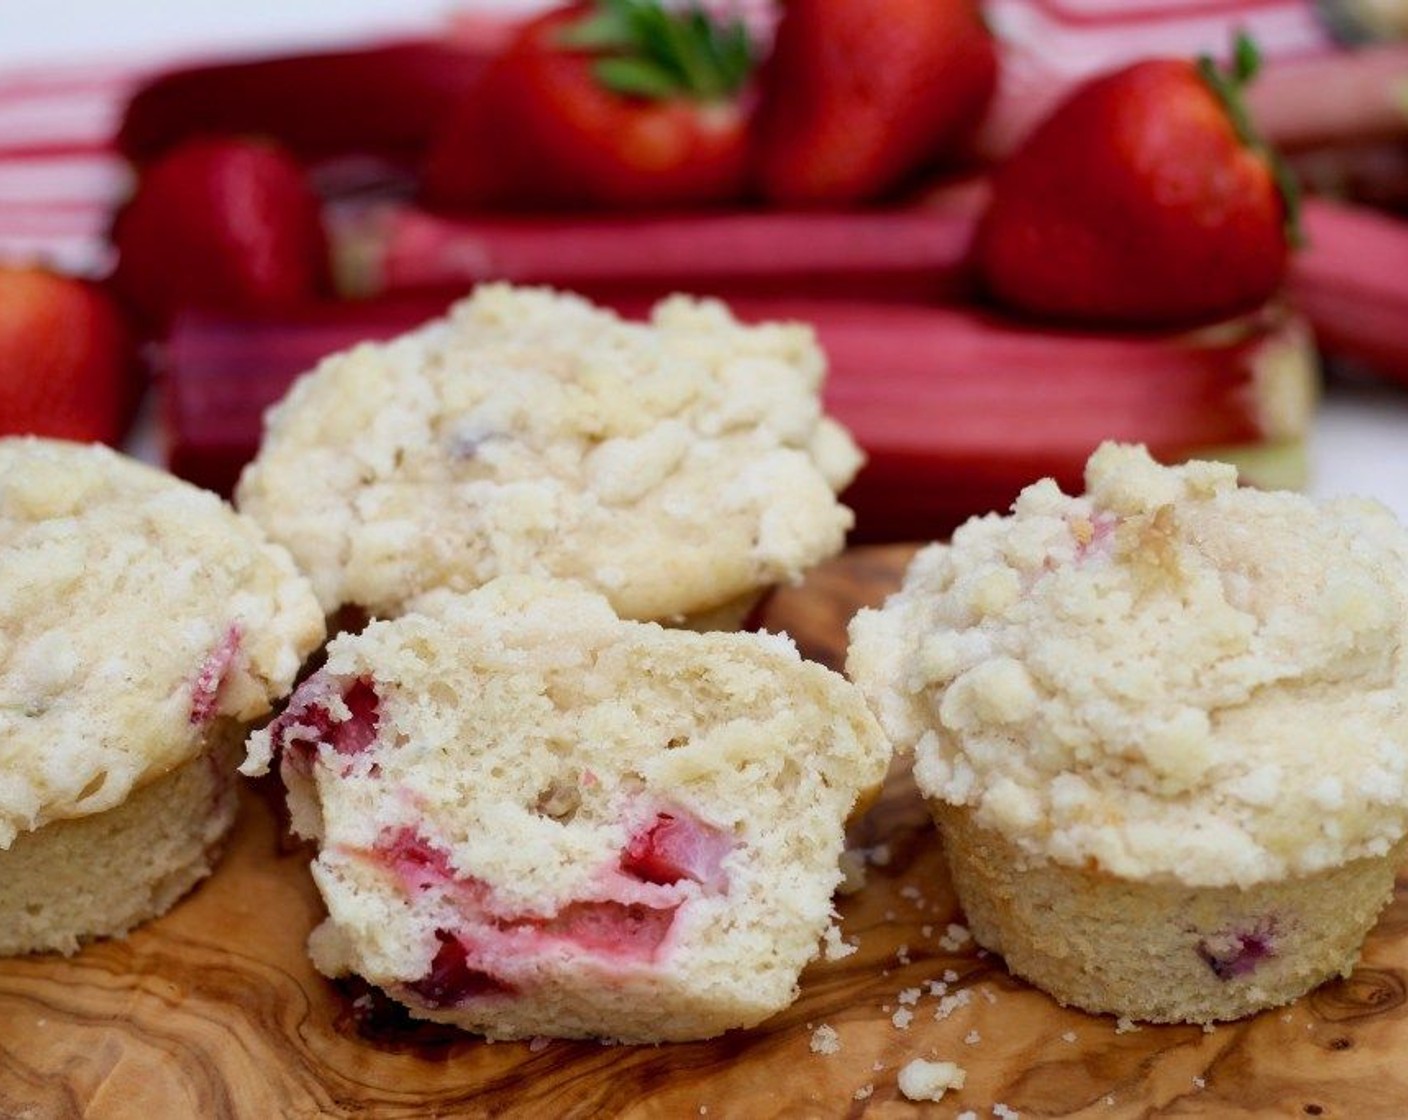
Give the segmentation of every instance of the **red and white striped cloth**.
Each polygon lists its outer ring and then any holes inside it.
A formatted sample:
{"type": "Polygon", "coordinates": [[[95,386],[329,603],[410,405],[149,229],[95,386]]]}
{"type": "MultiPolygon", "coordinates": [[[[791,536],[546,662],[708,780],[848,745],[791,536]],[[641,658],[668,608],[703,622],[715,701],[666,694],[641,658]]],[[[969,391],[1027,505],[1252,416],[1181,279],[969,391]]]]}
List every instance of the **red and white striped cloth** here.
{"type": "Polygon", "coordinates": [[[489,44],[505,33],[515,15],[546,0],[467,0],[472,7],[458,13],[449,0],[341,3],[336,0],[291,12],[269,0],[249,0],[236,9],[204,10],[193,4],[179,27],[159,6],[143,7],[142,0],[90,1],[71,12],[66,26],[81,27],[86,45],[65,58],[54,33],[36,37],[43,60],[27,62],[23,51],[0,50],[0,162],[0,260],[36,260],[82,274],[101,275],[109,265],[106,233],[114,209],[130,188],[131,173],[112,145],[127,99],[143,82],[164,71],[212,62],[355,45],[446,32],[489,44]],[[119,46],[109,53],[97,47],[104,25],[120,29],[119,46]],[[98,27],[80,24],[97,16],[98,27]]]}
{"type": "Polygon", "coordinates": [[[111,205],[124,191],[127,178],[125,167],[110,148],[123,103],[131,90],[150,70],[152,65],[101,63],[92,65],[56,66],[0,72],[0,258],[45,260],[75,271],[94,272],[103,266],[103,235],[111,205]]]}
{"type": "MultiPolygon", "coordinates": [[[[35,259],[83,274],[100,274],[108,265],[105,233],[112,210],[128,188],[130,175],[110,144],[126,99],[140,82],[160,70],[194,61],[189,54],[182,57],[147,55],[0,70],[0,259],[35,259]]],[[[1310,0],[988,0],[987,11],[1005,51],[1002,91],[986,137],[989,151],[1002,151],[1075,80],[1148,53],[1223,53],[1237,28],[1252,33],[1267,56],[1284,59],[1311,56],[1335,50],[1333,38],[1310,0]]],[[[507,27],[503,14],[484,16],[482,6],[452,18],[453,34],[491,40],[507,27]]],[[[764,26],[771,16],[771,0],[724,0],[764,26]]],[[[424,32],[424,18],[407,25],[408,30],[424,32]]]]}

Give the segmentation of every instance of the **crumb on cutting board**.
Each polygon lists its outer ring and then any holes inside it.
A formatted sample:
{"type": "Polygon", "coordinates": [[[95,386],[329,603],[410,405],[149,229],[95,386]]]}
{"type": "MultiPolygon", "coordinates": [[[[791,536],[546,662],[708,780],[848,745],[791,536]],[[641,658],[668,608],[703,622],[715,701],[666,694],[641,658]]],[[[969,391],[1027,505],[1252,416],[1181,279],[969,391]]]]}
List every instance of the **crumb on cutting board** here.
{"type": "Polygon", "coordinates": [[[832,962],[842,959],[853,954],[858,951],[858,945],[844,939],[838,927],[834,924],[828,927],[823,937],[823,955],[825,960],[832,962]]]}
{"type": "Polygon", "coordinates": [[[947,1061],[933,1061],[917,1058],[907,1063],[900,1071],[898,1077],[898,1087],[906,1098],[916,1101],[939,1101],[949,1089],[962,1089],[966,1078],[966,1071],[956,1063],[947,1061]]]}
{"type": "Polygon", "coordinates": [[[949,952],[958,952],[971,940],[971,934],[967,927],[957,923],[949,923],[944,935],[939,942],[941,948],[949,952]]]}
{"type": "Polygon", "coordinates": [[[940,1000],[934,1015],[935,1021],[944,1021],[958,1009],[969,1006],[973,999],[971,989],[964,988],[943,996],[940,1000]]]}

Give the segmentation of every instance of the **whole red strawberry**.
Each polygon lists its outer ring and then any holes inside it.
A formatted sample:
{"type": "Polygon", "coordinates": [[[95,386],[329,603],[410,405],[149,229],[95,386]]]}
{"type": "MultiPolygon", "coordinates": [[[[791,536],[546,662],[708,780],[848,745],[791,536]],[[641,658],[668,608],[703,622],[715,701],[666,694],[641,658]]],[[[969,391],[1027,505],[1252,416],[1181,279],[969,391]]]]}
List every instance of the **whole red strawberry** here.
{"type": "Polygon", "coordinates": [[[698,8],[670,9],[653,0],[593,0],[554,9],[525,25],[465,99],[433,147],[424,171],[424,195],[434,204],[455,208],[607,207],[662,208],[726,201],[742,196],[747,173],[749,108],[744,92],[755,68],[750,40],[741,23],[722,23],[698,8]]]}
{"type": "Polygon", "coordinates": [[[846,204],[877,198],[902,186],[920,170],[954,157],[979,124],[996,88],[997,66],[995,47],[973,0],[788,0],[763,78],[757,133],[757,178],[763,196],[781,204],[846,204]]]}
{"type": "Polygon", "coordinates": [[[266,143],[234,138],[189,140],[144,169],[133,197],[116,215],[112,235],[118,257],[112,285],[145,319],[160,327],[178,310],[192,307],[226,311],[274,310],[300,304],[328,288],[328,254],[319,201],[298,164],[282,150],[266,143]]]}
{"type": "Polygon", "coordinates": [[[1254,48],[1242,39],[1230,72],[1222,72],[1209,61],[1149,60],[1086,83],[1058,107],[995,174],[991,200],[979,228],[975,248],[976,264],[991,294],[1008,306],[1045,316],[1116,325],[1176,324],[1228,316],[1260,305],[1278,289],[1285,275],[1294,209],[1274,156],[1257,142],[1241,108],[1239,90],[1258,68],[1254,48]]]}
{"type": "Polygon", "coordinates": [[[134,347],[130,333],[110,298],[96,285],[40,268],[0,265],[0,435],[31,434],[89,442],[119,443],[129,424],[138,386],[134,347]]]}

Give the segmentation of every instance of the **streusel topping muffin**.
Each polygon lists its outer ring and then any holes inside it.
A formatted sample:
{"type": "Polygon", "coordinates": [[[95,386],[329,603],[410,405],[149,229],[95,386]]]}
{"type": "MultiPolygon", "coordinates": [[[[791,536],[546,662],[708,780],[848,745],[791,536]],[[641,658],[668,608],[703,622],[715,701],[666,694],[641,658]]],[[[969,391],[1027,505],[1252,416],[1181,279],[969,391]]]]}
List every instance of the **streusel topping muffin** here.
{"type": "MultiPolygon", "coordinates": [[[[1003,921],[975,897],[1002,866],[1067,869],[1091,881],[1165,887],[1183,900],[1168,911],[1186,953],[1161,943],[1158,952],[1188,962],[1187,991],[1204,979],[1209,992],[1165,1005],[1131,1004],[1114,1010],[1151,1017],[1216,1017],[1297,994],[1267,979],[1279,967],[1291,968],[1296,929],[1322,945],[1337,935],[1297,916],[1292,899],[1272,899],[1223,928],[1194,930],[1186,890],[1225,889],[1229,901],[1261,886],[1324,882],[1330,900],[1338,870],[1373,868],[1351,924],[1319,978],[1348,966],[1388,893],[1408,822],[1408,538],[1386,509],[1364,499],[1316,503],[1300,495],[1238,488],[1232,467],[1202,462],[1161,468],[1140,448],[1106,444],[1088,463],[1086,494],[1067,497],[1048,481],[1024,490],[1010,516],[978,518],[916,556],[901,591],[884,606],[854,619],[848,665],[898,745],[914,751],[915,780],[934,803],[955,863],[976,847],[984,849],[983,873],[954,871],[992,927],[1003,921]],[[1236,975],[1259,994],[1238,1003],[1226,962],[1253,944],[1260,964],[1236,975]]],[[[1022,933],[990,927],[989,940],[1020,959],[1022,933]]],[[[1146,930],[1139,954],[1146,957],[1157,938],[1146,930]]],[[[1148,911],[1158,891],[1130,905],[1148,911]]]]}
{"type": "MultiPolygon", "coordinates": [[[[0,888],[0,952],[48,947],[73,948],[77,937],[123,929],[132,921],[67,913],[100,887],[79,888],[68,903],[40,899],[62,870],[49,864],[43,845],[70,852],[66,826],[82,818],[99,843],[122,844],[134,883],[109,866],[100,890],[124,881],[127,896],[141,894],[142,881],[176,873],[146,866],[154,838],[133,840],[168,817],[165,802],[125,816],[133,828],[114,836],[104,823],[150,785],[189,792],[189,803],[166,824],[206,835],[211,815],[229,821],[234,800],[214,796],[234,776],[228,745],[288,691],[304,658],[323,639],[323,616],[311,589],[286,553],[217,497],[106,448],[31,438],[0,439],[0,862],[8,857],[0,888]]],[[[124,862],[92,856],[94,865],[124,862]]]]}
{"type": "Polygon", "coordinates": [[[852,516],[835,498],[859,467],[861,456],[845,431],[821,411],[824,358],[809,328],[797,324],[741,325],[720,303],[675,297],[657,306],[648,322],[627,321],[574,295],[486,284],[437,321],[388,343],[363,345],[325,360],[269,412],[262,448],[238,484],[237,504],[287,546],[310,576],[326,611],[352,603],[381,618],[401,614],[416,596],[437,589],[467,591],[503,573],[573,578],[603,592],[624,617],[678,621],[738,602],[839,551],[852,516]]]}

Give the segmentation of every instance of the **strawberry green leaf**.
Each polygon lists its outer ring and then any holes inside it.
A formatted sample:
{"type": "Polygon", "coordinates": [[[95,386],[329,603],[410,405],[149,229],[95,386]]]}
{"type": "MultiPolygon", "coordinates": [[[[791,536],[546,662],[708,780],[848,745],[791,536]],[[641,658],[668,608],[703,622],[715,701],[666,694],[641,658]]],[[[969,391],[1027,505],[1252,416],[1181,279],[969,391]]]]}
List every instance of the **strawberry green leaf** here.
{"type": "Polygon", "coordinates": [[[592,72],[606,88],[623,95],[656,99],[681,97],[704,101],[725,99],[736,93],[750,77],[757,63],[752,43],[742,21],[716,19],[697,3],[681,8],[667,8],[658,0],[599,0],[592,12],[563,30],[557,41],[563,49],[582,51],[598,56],[592,72]]]}
{"type": "Polygon", "coordinates": [[[593,74],[601,85],[610,90],[624,95],[654,99],[665,99],[679,92],[679,84],[675,76],[662,67],[648,60],[630,57],[612,57],[599,60],[593,65],[593,74]]]}
{"type": "Polygon", "coordinates": [[[1267,149],[1270,168],[1285,207],[1285,231],[1288,245],[1293,249],[1304,248],[1308,242],[1301,219],[1301,192],[1299,183],[1283,158],[1273,150],[1267,149]]]}
{"type": "MultiPolygon", "coordinates": [[[[717,28],[714,34],[706,36],[704,40],[709,51],[711,59],[721,77],[725,89],[731,91],[740,88],[746,81],[756,62],[748,32],[744,24],[738,20],[717,28]]],[[[700,20],[707,21],[703,13],[697,13],[700,20]]]]}
{"type": "Polygon", "coordinates": [[[1220,102],[1240,141],[1263,160],[1271,174],[1281,196],[1285,213],[1284,227],[1287,243],[1293,248],[1301,248],[1305,242],[1300,216],[1300,195],[1299,186],[1286,163],[1276,151],[1261,138],[1247,111],[1243,94],[1244,88],[1256,76],[1261,64],[1260,52],[1252,39],[1245,32],[1239,32],[1235,38],[1230,66],[1223,70],[1210,56],[1200,56],[1196,62],[1198,73],[1220,102]]]}
{"type": "Polygon", "coordinates": [[[564,27],[557,32],[556,41],[558,45],[567,49],[594,52],[610,49],[628,48],[633,42],[628,24],[613,10],[604,8],[575,23],[564,27]]]}
{"type": "Polygon", "coordinates": [[[1245,85],[1254,78],[1261,68],[1261,54],[1253,39],[1244,32],[1239,32],[1235,38],[1233,60],[1233,72],[1239,85],[1245,85]]]}

